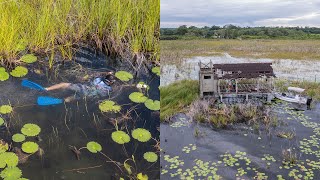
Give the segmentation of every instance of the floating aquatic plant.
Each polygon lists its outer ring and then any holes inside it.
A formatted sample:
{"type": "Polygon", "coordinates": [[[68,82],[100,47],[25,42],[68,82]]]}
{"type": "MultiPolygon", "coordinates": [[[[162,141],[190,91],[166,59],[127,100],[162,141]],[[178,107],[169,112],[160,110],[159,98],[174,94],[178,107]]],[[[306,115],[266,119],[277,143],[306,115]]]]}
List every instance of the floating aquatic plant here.
{"type": "Polygon", "coordinates": [[[5,168],[6,166],[10,167],[14,167],[18,165],[18,161],[19,161],[18,157],[15,153],[11,152],[5,152],[1,154],[0,155],[0,168],[5,168]]]}
{"type": "Polygon", "coordinates": [[[15,69],[10,72],[11,75],[15,77],[25,77],[23,76],[27,75],[28,71],[28,69],[24,67],[20,66],[17,66],[15,69]]]}
{"type": "Polygon", "coordinates": [[[129,97],[130,100],[136,103],[144,103],[148,98],[146,96],[145,97],[143,93],[138,92],[134,92],[130,94],[129,97]]]}
{"type": "Polygon", "coordinates": [[[38,125],[29,123],[27,124],[26,124],[22,127],[21,131],[23,135],[24,134],[26,136],[36,136],[40,133],[41,129],[38,125]]]}
{"type": "Polygon", "coordinates": [[[104,101],[99,104],[99,109],[103,112],[114,112],[116,113],[120,111],[121,110],[121,106],[115,104],[115,102],[107,100],[104,101]]]}
{"type": "Polygon", "coordinates": [[[13,109],[12,108],[10,105],[3,105],[1,106],[0,107],[0,113],[3,114],[7,114],[11,113],[13,109]]]}
{"type": "Polygon", "coordinates": [[[3,118],[0,117],[0,125],[1,127],[4,123],[5,122],[3,118]]]}
{"type": "Polygon", "coordinates": [[[151,133],[147,130],[142,128],[138,128],[132,131],[132,137],[137,140],[141,142],[146,142],[150,140],[151,138],[151,133]]]}
{"type": "Polygon", "coordinates": [[[130,137],[126,132],[122,131],[116,131],[112,133],[112,137],[113,141],[114,141],[119,144],[124,144],[130,142],[130,137]]]}
{"type": "Polygon", "coordinates": [[[23,62],[28,63],[33,63],[37,61],[37,57],[32,54],[27,54],[23,56],[19,59],[23,62]]]}
{"type": "Polygon", "coordinates": [[[143,82],[139,82],[136,86],[137,88],[142,89],[143,88],[148,90],[149,88],[149,86],[143,82]]]}
{"type": "Polygon", "coordinates": [[[126,81],[125,82],[130,80],[134,77],[133,76],[131,73],[124,71],[119,71],[115,73],[115,76],[122,81],[126,81]]]}
{"type": "Polygon", "coordinates": [[[9,79],[9,73],[6,72],[5,69],[6,68],[0,67],[0,81],[4,81],[9,79]]]}
{"type": "Polygon", "coordinates": [[[145,174],[140,173],[137,175],[137,179],[140,180],[148,180],[148,176],[145,174]]]}
{"type": "Polygon", "coordinates": [[[130,176],[132,173],[131,167],[128,163],[124,162],[124,167],[127,171],[130,176]]]}
{"type": "Polygon", "coordinates": [[[1,173],[2,174],[0,174],[3,179],[8,180],[15,180],[19,179],[22,175],[22,171],[17,167],[8,167],[4,169],[1,173]]]}
{"type": "Polygon", "coordinates": [[[148,152],[144,153],[144,156],[143,156],[145,160],[148,160],[146,161],[153,163],[151,162],[156,162],[158,159],[158,155],[156,153],[152,152],[148,152]]]}
{"type": "Polygon", "coordinates": [[[37,152],[39,148],[38,144],[33,142],[27,141],[29,142],[26,142],[22,144],[22,148],[21,148],[23,152],[31,154],[37,152]]]}
{"type": "Polygon", "coordinates": [[[152,70],[152,72],[159,76],[160,76],[160,67],[153,67],[152,70]]]}
{"type": "Polygon", "coordinates": [[[89,142],[88,142],[86,147],[87,147],[88,150],[92,153],[96,153],[101,151],[102,150],[102,146],[98,143],[93,141],[89,142]]]}
{"type": "Polygon", "coordinates": [[[0,140],[0,154],[6,152],[9,148],[9,147],[8,143],[4,142],[5,141],[0,140]]]}
{"type": "Polygon", "coordinates": [[[147,100],[146,100],[144,104],[145,104],[145,105],[148,109],[153,110],[155,111],[160,110],[160,101],[156,100],[149,99],[147,100]]]}
{"type": "Polygon", "coordinates": [[[25,135],[18,133],[16,135],[15,133],[12,137],[12,139],[13,141],[19,143],[17,142],[21,142],[25,141],[25,135]]]}

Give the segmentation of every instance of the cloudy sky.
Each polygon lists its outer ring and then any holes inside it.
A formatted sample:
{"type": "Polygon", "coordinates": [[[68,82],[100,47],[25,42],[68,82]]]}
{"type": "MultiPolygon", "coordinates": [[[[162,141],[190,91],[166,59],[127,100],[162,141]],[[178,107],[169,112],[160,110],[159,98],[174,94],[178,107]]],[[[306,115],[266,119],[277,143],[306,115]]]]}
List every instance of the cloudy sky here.
{"type": "Polygon", "coordinates": [[[311,26],[320,27],[320,0],[240,0],[166,0],[160,0],[161,4],[161,27],[177,27],[181,25],[191,25],[200,27],[205,26],[232,24],[243,26],[311,26]]]}

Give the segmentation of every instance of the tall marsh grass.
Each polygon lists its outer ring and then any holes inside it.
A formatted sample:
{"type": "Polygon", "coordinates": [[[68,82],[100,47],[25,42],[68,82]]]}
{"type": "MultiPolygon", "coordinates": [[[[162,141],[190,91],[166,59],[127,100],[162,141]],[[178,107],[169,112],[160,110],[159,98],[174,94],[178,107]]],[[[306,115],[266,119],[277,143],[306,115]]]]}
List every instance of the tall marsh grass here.
{"type": "MultiPolygon", "coordinates": [[[[34,53],[42,53],[49,54],[57,51],[66,59],[71,59],[74,47],[79,43],[93,44],[97,47],[113,55],[118,55],[127,58],[140,57],[148,54],[154,60],[159,60],[159,34],[160,0],[76,0],[0,0],[0,57],[0,61],[1,65],[5,66],[15,63],[20,52],[26,49],[34,53]]],[[[51,66],[53,62],[51,57],[51,66]]]]}

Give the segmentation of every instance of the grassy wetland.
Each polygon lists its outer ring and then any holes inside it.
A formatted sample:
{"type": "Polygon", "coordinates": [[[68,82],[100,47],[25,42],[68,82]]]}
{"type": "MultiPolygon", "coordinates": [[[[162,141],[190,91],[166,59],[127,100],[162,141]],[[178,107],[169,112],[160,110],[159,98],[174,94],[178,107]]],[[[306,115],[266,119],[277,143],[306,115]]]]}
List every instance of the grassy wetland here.
{"type": "Polygon", "coordinates": [[[159,179],[159,152],[160,148],[159,131],[160,98],[159,89],[160,78],[159,55],[159,21],[160,1],[136,0],[115,1],[61,0],[0,1],[0,90],[0,178],[5,179],[19,180],[28,179],[40,180],[47,179],[129,179],[136,180],[159,179]],[[96,88],[94,81],[97,77],[104,78],[109,71],[114,74],[115,81],[105,93],[91,96],[82,90],[62,89],[49,92],[43,88],[62,83],[75,85],[79,87],[88,87],[92,90],[96,88]],[[38,84],[37,87],[23,85],[24,80],[29,80],[38,84]],[[54,103],[39,103],[44,98],[54,98],[54,103]]]}
{"type": "Polygon", "coordinates": [[[242,40],[232,39],[196,39],[191,40],[185,39],[161,41],[161,59],[163,63],[161,69],[161,127],[161,178],[184,179],[253,179],[261,180],[270,179],[282,180],[287,179],[317,179],[320,171],[318,153],[319,147],[315,144],[319,143],[318,129],[319,105],[319,84],[317,70],[319,61],[319,41],[315,40],[246,39],[242,40]],[[289,86],[301,87],[307,90],[303,94],[312,97],[314,101],[310,110],[292,104],[277,100],[265,104],[257,102],[226,104],[215,103],[215,99],[209,100],[205,99],[201,100],[198,96],[198,61],[204,62],[227,63],[272,62],[274,71],[277,77],[274,82],[275,87],[277,91],[286,91],[289,86]]]}

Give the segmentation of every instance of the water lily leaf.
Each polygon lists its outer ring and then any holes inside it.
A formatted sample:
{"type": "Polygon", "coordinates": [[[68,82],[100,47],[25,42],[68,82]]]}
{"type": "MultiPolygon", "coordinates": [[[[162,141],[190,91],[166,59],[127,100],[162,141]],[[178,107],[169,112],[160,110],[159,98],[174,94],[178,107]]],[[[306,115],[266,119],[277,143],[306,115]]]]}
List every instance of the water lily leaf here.
{"type": "Polygon", "coordinates": [[[27,124],[26,124],[22,127],[21,131],[23,135],[24,134],[26,136],[36,136],[40,133],[41,129],[38,125],[29,123],[27,124]]]}
{"type": "Polygon", "coordinates": [[[5,168],[6,166],[10,167],[14,167],[18,165],[18,161],[19,161],[18,157],[15,153],[11,152],[5,152],[1,154],[0,155],[0,168],[5,168]]]}
{"type": "Polygon", "coordinates": [[[145,160],[147,160],[149,162],[156,162],[158,159],[158,155],[156,153],[152,152],[148,152],[144,153],[144,156],[143,156],[145,160]]]}
{"type": "Polygon", "coordinates": [[[12,136],[12,140],[15,142],[21,142],[25,141],[25,135],[18,133],[16,134],[15,134],[12,136]]]}
{"type": "Polygon", "coordinates": [[[138,128],[132,131],[132,137],[137,140],[141,142],[146,142],[150,140],[151,138],[151,133],[147,130],[142,128],[138,128]]]}
{"type": "Polygon", "coordinates": [[[22,151],[25,151],[23,152],[31,154],[37,152],[39,148],[38,144],[33,142],[28,141],[28,142],[23,143],[22,146],[22,151]]]}
{"type": "Polygon", "coordinates": [[[96,153],[101,151],[102,150],[102,146],[98,143],[93,141],[89,142],[88,142],[86,147],[87,147],[88,150],[92,153],[96,153]]]}
{"type": "Polygon", "coordinates": [[[131,73],[124,71],[119,71],[115,73],[115,76],[122,81],[126,81],[125,82],[130,80],[133,79],[133,75],[131,73]]]}
{"type": "Polygon", "coordinates": [[[11,75],[15,77],[25,77],[23,76],[27,75],[28,71],[28,69],[24,67],[20,66],[17,66],[15,69],[10,72],[11,75]]]}
{"type": "Polygon", "coordinates": [[[5,141],[0,141],[0,154],[6,152],[9,148],[9,147],[8,143],[4,142],[5,141]]]}
{"type": "Polygon", "coordinates": [[[0,81],[5,81],[9,79],[9,73],[7,73],[3,67],[0,67],[0,81]]]}
{"type": "Polygon", "coordinates": [[[0,125],[1,127],[4,123],[5,122],[3,118],[0,117],[0,125]]]}
{"type": "Polygon", "coordinates": [[[10,105],[3,105],[1,106],[0,107],[0,113],[3,114],[7,114],[11,113],[13,109],[12,108],[10,105]]]}
{"type": "Polygon", "coordinates": [[[160,110],[160,101],[156,100],[148,99],[145,103],[145,105],[148,109],[153,110],[155,111],[160,110]]]}
{"type": "Polygon", "coordinates": [[[148,177],[145,173],[145,175],[141,173],[140,173],[138,174],[137,175],[137,179],[140,180],[148,180],[148,177]]]}
{"type": "Polygon", "coordinates": [[[130,100],[136,103],[144,103],[148,98],[146,96],[145,97],[143,93],[138,92],[134,92],[130,94],[129,97],[130,100]]]}
{"type": "Polygon", "coordinates": [[[122,131],[116,131],[112,133],[112,137],[113,141],[114,141],[119,144],[122,144],[130,142],[130,137],[126,132],[122,131]]]}
{"type": "Polygon", "coordinates": [[[152,72],[159,76],[160,76],[160,67],[153,67],[152,70],[152,72]]]}
{"type": "Polygon", "coordinates": [[[114,112],[116,113],[120,111],[121,110],[121,106],[117,105],[115,105],[115,102],[107,100],[103,101],[103,102],[99,104],[99,109],[103,112],[114,112]]]}
{"type": "Polygon", "coordinates": [[[0,174],[3,179],[8,180],[14,180],[19,179],[22,175],[22,171],[17,167],[8,167],[4,169],[1,173],[2,174],[0,174]]]}
{"type": "Polygon", "coordinates": [[[19,59],[23,62],[28,63],[33,63],[37,61],[37,57],[32,54],[27,54],[23,56],[19,59]]]}

